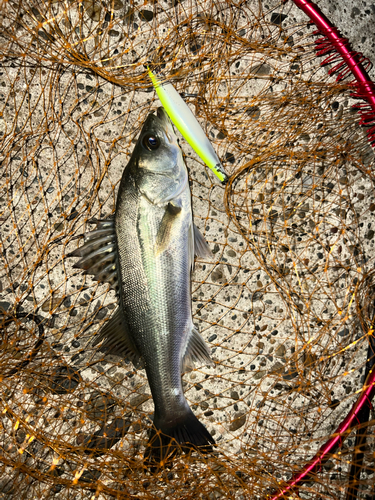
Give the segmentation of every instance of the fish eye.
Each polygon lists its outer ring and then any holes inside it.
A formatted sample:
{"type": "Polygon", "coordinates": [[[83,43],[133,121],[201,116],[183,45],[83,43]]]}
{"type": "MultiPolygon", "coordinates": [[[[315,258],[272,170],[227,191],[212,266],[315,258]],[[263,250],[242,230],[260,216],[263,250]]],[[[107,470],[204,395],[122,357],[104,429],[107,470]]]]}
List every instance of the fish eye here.
{"type": "Polygon", "coordinates": [[[142,140],[142,144],[147,150],[152,151],[153,151],[159,148],[160,144],[160,143],[159,139],[152,134],[146,134],[142,140]]]}

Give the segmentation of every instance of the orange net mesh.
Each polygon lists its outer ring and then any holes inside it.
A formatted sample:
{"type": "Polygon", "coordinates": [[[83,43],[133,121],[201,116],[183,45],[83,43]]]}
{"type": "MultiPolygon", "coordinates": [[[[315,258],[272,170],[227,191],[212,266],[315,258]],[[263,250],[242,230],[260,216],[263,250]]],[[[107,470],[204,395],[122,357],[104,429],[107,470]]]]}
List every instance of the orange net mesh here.
{"type": "MultiPolygon", "coordinates": [[[[352,104],[349,86],[330,77],[315,56],[312,30],[296,7],[270,2],[163,0],[143,2],[54,0],[36,3],[11,1],[1,3],[0,54],[0,179],[1,461],[0,491],[4,498],[201,498],[263,499],[269,496],[319,449],[346,415],[363,386],[370,328],[373,320],[375,204],[373,154],[352,104]],[[182,455],[174,460],[173,467],[153,473],[143,468],[143,453],[154,409],[145,372],[117,357],[103,354],[90,347],[91,339],[117,306],[114,292],[73,268],[75,260],[65,256],[80,245],[91,218],[104,218],[114,211],[118,183],[146,116],[158,102],[143,65],[148,61],[166,76],[186,98],[232,177],[226,187],[221,186],[183,139],[181,143],[189,169],[196,225],[202,230],[214,254],[212,261],[197,260],[192,280],[193,320],[210,346],[216,367],[201,367],[183,375],[185,395],[198,418],[204,423],[218,444],[213,455],[182,455]]],[[[357,498],[372,499],[375,467],[374,422],[370,413],[365,446],[357,450],[353,432],[320,471],[288,498],[344,499],[357,479],[357,498]],[[365,453],[360,477],[349,473],[361,450],[365,453]]]]}

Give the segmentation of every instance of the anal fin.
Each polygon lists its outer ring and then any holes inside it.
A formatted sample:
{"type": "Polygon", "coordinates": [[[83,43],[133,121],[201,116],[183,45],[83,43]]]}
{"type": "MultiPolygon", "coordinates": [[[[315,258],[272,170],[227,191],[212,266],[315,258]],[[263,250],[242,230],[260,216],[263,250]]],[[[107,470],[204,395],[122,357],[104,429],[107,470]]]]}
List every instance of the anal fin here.
{"type": "Polygon", "coordinates": [[[202,365],[214,366],[214,362],[212,360],[210,356],[210,351],[207,345],[197,330],[192,326],[191,332],[185,351],[183,358],[182,367],[182,372],[186,371],[194,368],[194,363],[199,363],[202,365]]]}

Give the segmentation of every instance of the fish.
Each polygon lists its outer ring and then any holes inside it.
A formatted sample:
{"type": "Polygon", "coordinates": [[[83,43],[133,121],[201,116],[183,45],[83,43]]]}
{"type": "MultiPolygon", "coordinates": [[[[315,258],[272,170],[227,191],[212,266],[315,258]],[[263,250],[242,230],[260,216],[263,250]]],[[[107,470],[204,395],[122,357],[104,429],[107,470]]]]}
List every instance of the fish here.
{"type": "Polygon", "coordinates": [[[191,300],[191,275],[194,265],[194,257],[212,258],[212,253],[205,239],[193,222],[191,195],[187,168],[171,122],[163,107],[159,107],[156,114],[150,113],[146,119],[130,159],[124,170],[117,195],[114,217],[96,220],[96,229],[85,235],[83,245],[69,255],[82,258],[73,266],[95,276],[95,280],[109,283],[118,295],[118,307],[96,336],[93,345],[101,344],[100,349],[130,359],[136,366],[145,368],[155,407],[153,425],[143,459],[150,463],[163,463],[180,450],[188,452],[194,449],[210,453],[215,442],[208,430],[193,413],[183,392],[182,374],[196,364],[214,366],[208,347],[193,323],[191,300]]]}

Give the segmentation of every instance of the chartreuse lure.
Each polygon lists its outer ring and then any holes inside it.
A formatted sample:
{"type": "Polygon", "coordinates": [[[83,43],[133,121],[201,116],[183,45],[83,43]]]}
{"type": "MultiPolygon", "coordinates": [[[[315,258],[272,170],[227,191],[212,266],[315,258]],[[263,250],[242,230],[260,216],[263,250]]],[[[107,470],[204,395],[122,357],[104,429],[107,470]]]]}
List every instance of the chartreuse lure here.
{"type": "Polygon", "coordinates": [[[228,177],[211,143],[205,134],[197,120],[189,108],[180,95],[175,89],[171,83],[167,82],[160,82],[154,73],[147,67],[149,75],[159,98],[164,108],[167,112],[171,120],[185,139],[204,162],[215,174],[224,185],[227,181],[228,177]]]}

